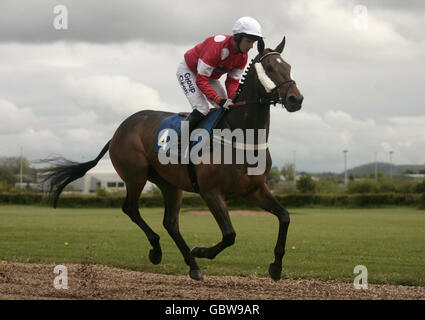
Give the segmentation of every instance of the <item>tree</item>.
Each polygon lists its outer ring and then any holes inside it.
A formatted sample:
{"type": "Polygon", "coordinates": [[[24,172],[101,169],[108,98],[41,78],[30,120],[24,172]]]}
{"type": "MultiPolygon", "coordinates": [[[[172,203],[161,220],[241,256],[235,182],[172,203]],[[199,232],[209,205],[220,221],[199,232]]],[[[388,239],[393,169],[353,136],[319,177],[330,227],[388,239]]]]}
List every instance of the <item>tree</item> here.
{"type": "MultiPolygon", "coordinates": [[[[0,157],[0,166],[9,171],[16,176],[20,174],[21,168],[21,157],[0,157]]],[[[36,179],[36,174],[37,170],[33,168],[30,167],[30,161],[24,157],[22,159],[22,174],[28,178],[24,179],[24,182],[35,181],[36,179]]]]}
{"type": "Polygon", "coordinates": [[[327,177],[323,177],[317,182],[315,182],[316,188],[315,186],[315,191],[321,193],[336,193],[338,189],[338,184],[335,179],[334,179],[327,177]]]}
{"type": "Polygon", "coordinates": [[[368,179],[364,179],[357,181],[350,181],[348,184],[346,191],[351,194],[356,193],[375,193],[377,190],[377,185],[375,181],[373,179],[367,178],[368,179]]]}
{"type": "Polygon", "coordinates": [[[17,181],[16,177],[12,171],[6,168],[2,167],[0,167],[0,181],[10,185],[14,185],[17,181]]]}
{"type": "Polygon", "coordinates": [[[425,193],[425,179],[421,181],[422,182],[417,183],[415,189],[416,193],[425,193]]]}
{"type": "MultiPolygon", "coordinates": [[[[14,174],[16,175],[20,173],[21,159],[20,157],[1,157],[0,160],[0,166],[9,170],[14,174]]],[[[30,167],[30,163],[26,158],[22,158],[22,162],[23,174],[27,174],[30,173],[31,169],[30,167]]]]}
{"type": "Polygon", "coordinates": [[[280,173],[277,167],[272,167],[267,177],[267,181],[266,181],[269,188],[273,190],[274,189],[276,188],[280,180],[280,173]]]}
{"type": "Polygon", "coordinates": [[[303,175],[297,180],[296,185],[297,189],[302,193],[311,193],[315,192],[316,187],[316,183],[315,182],[310,175],[306,174],[304,175],[303,175]]]}
{"type": "Polygon", "coordinates": [[[281,170],[282,177],[283,176],[286,181],[293,181],[294,177],[294,165],[291,163],[285,163],[281,170]]]}

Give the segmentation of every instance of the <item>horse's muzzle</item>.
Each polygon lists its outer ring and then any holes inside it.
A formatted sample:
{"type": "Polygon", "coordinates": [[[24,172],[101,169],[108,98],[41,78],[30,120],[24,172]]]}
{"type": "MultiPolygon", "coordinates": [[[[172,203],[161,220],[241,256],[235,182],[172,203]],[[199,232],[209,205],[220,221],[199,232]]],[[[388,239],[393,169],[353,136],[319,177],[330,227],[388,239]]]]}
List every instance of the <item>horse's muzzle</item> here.
{"type": "Polygon", "coordinates": [[[301,95],[289,94],[285,102],[285,108],[290,112],[295,112],[301,109],[303,100],[305,98],[301,95]]]}

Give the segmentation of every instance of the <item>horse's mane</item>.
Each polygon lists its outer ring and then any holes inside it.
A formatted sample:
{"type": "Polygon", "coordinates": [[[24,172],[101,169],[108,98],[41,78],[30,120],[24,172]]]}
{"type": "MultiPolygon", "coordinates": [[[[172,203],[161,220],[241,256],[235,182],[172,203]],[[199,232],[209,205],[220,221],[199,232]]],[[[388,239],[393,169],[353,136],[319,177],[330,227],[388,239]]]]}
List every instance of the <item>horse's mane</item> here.
{"type": "Polygon", "coordinates": [[[240,83],[236,92],[236,94],[234,100],[235,101],[237,101],[243,89],[245,84],[246,78],[252,66],[254,59],[252,59],[248,66],[243,75],[240,83]]]}

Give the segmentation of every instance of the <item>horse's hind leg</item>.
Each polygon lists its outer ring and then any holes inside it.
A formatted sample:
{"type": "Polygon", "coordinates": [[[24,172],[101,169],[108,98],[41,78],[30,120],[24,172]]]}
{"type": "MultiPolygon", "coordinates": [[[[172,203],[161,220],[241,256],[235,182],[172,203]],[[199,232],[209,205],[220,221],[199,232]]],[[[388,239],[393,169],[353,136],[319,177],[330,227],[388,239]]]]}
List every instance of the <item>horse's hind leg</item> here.
{"type": "Polygon", "coordinates": [[[195,258],[191,256],[189,247],[181,235],[179,228],[179,213],[182,202],[182,191],[174,186],[170,184],[152,170],[151,169],[149,177],[150,181],[154,182],[160,189],[163,195],[165,203],[165,208],[163,224],[169,234],[176,244],[183,256],[185,262],[190,268],[189,274],[192,279],[202,281],[203,277],[202,273],[196,262],[195,258]]]}
{"type": "Polygon", "coordinates": [[[161,261],[162,253],[159,241],[160,239],[159,235],[154,232],[145,222],[140,215],[138,203],[139,198],[142,190],[145,185],[146,181],[146,176],[145,179],[137,182],[130,182],[126,181],[127,192],[127,196],[124,204],[122,209],[131,219],[135,223],[144,231],[152,247],[149,253],[149,257],[150,261],[154,264],[159,264],[161,261]]]}

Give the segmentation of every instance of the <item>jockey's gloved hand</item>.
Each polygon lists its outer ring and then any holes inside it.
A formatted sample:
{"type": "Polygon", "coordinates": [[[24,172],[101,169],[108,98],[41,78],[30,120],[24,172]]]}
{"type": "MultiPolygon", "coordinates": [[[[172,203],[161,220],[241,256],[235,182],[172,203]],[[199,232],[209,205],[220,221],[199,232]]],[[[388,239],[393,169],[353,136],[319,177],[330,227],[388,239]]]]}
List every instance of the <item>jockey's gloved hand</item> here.
{"type": "Polygon", "coordinates": [[[225,109],[230,109],[230,107],[233,103],[234,102],[230,99],[221,99],[218,105],[225,109]]]}

